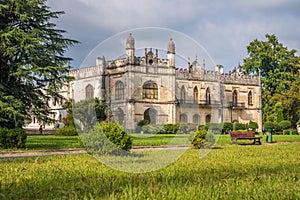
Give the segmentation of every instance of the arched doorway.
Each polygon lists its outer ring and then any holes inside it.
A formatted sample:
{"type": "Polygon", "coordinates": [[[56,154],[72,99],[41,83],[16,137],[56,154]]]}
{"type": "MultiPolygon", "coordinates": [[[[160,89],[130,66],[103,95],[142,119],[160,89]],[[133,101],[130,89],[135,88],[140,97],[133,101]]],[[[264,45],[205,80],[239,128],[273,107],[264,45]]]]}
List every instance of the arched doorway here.
{"type": "Polygon", "coordinates": [[[207,114],[205,120],[206,118],[205,122],[206,120],[206,123],[210,123],[211,121],[211,115],[208,114],[208,116],[207,114]]]}
{"type": "Polygon", "coordinates": [[[118,108],[115,112],[115,114],[114,121],[118,122],[120,125],[124,125],[124,113],[122,109],[120,108],[118,108]]]}
{"type": "Polygon", "coordinates": [[[146,120],[150,123],[148,124],[156,124],[157,118],[157,111],[153,108],[148,108],[144,113],[144,120],[146,120]]]}
{"type": "Polygon", "coordinates": [[[193,123],[199,125],[200,123],[200,118],[199,114],[195,114],[193,117],[193,123]]]}
{"type": "Polygon", "coordinates": [[[180,117],[180,122],[183,123],[187,123],[188,122],[188,118],[186,114],[181,114],[180,117]]]}

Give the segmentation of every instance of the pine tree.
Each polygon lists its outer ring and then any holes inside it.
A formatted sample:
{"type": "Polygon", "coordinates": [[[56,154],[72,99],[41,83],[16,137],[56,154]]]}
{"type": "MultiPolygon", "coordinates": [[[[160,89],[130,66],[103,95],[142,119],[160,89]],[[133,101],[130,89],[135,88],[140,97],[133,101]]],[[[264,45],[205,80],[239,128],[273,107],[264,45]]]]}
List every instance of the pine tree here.
{"type": "Polygon", "coordinates": [[[49,105],[46,103],[52,98],[58,100],[63,97],[59,93],[59,89],[70,80],[67,64],[72,59],[64,56],[65,51],[71,46],[77,43],[77,41],[63,37],[65,31],[56,29],[56,25],[52,21],[65,12],[52,12],[46,4],[46,0],[0,0],[0,127],[9,127],[7,128],[21,127],[32,114],[40,121],[51,122],[49,115],[49,105]]]}

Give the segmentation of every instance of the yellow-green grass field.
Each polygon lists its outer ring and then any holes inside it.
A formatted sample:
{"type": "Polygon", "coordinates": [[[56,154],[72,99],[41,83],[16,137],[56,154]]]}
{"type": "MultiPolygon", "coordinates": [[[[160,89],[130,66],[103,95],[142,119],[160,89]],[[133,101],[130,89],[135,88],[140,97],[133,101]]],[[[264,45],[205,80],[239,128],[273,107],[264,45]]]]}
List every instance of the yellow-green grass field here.
{"type": "Polygon", "coordinates": [[[24,158],[0,160],[0,199],[269,199],[300,199],[300,146],[297,142],[289,144],[259,145],[222,145],[214,149],[205,157],[200,159],[198,150],[190,149],[176,162],[165,168],[157,171],[141,174],[127,173],[114,170],[104,165],[88,154],[80,155],[67,155],[44,157],[24,158]]]}

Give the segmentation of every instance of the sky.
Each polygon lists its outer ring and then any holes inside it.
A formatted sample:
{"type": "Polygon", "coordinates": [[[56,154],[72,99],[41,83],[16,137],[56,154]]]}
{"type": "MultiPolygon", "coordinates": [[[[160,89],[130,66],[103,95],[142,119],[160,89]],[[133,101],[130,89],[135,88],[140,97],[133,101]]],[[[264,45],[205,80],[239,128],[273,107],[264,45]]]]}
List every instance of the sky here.
{"type": "MultiPolygon", "coordinates": [[[[91,64],[84,62],[89,55],[94,55],[98,45],[103,43],[103,42],[121,35],[123,37],[124,45],[128,33],[137,29],[140,30],[144,27],[158,27],[164,30],[172,30],[183,35],[203,47],[204,51],[208,54],[215,64],[220,64],[224,66],[224,70],[228,71],[242,63],[244,58],[247,57],[247,45],[256,38],[260,40],[265,40],[265,34],[274,34],[278,37],[279,41],[290,49],[295,49],[300,52],[300,0],[255,0],[251,1],[231,0],[114,0],[48,0],[48,4],[52,11],[65,11],[65,14],[54,20],[58,28],[67,31],[66,37],[80,41],[80,43],[68,49],[65,55],[73,58],[71,65],[74,68],[91,64]]],[[[188,52],[192,61],[197,58],[200,60],[206,56],[199,52],[188,52]]],[[[142,44],[143,37],[134,37],[136,44],[142,44]]],[[[180,50],[180,44],[176,44],[175,38],[176,52],[180,50]]],[[[106,52],[99,52],[99,56],[101,56],[106,52]]],[[[166,46],[168,41],[164,41],[166,46]]]]}

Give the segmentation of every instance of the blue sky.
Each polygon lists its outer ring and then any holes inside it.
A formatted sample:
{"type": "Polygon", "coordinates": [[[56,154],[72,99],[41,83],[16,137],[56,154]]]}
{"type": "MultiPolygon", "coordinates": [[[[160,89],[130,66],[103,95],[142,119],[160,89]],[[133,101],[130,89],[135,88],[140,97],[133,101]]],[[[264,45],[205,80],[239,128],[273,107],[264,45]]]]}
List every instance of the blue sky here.
{"type": "MultiPolygon", "coordinates": [[[[73,39],[79,40],[81,43],[69,49],[66,55],[73,58],[72,67],[79,67],[87,56],[97,45],[113,35],[132,29],[146,27],[159,27],[176,30],[183,33],[192,38],[198,43],[203,46],[216,64],[221,64],[225,67],[225,71],[228,71],[242,62],[247,55],[246,46],[256,38],[264,41],[266,33],[275,34],[282,43],[290,49],[295,49],[300,52],[300,0],[262,0],[258,1],[224,0],[149,0],[55,0],[48,0],[48,5],[55,11],[63,10],[67,13],[63,15],[58,19],[54,21],[60,29],[64,29],[68,32],[66,36],[73,39]]],[[[192,60],[195,58],[196,53],[190,56],[192,60]]],[[[196,55],[201,59],[201,55],[196,55]]]]}

